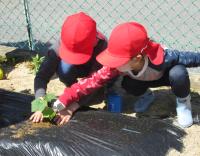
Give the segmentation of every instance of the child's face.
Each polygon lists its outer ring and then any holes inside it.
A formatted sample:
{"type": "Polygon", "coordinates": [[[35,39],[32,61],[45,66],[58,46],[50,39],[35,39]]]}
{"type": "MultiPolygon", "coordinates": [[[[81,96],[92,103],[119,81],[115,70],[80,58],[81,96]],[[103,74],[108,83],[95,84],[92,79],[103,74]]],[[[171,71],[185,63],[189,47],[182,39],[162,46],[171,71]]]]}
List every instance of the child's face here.
{"type": "Polygon", "coordinates": [[[136,55],[138,56],[133,57],[130,61],[123,65],[119,67],[117,67],[117,71],[118,70],[121,72],[125,72],[133,70],[134,71],[139,71],[143,68],[144,64],[144,59],[142,55],[140,54],[136,55]]]}

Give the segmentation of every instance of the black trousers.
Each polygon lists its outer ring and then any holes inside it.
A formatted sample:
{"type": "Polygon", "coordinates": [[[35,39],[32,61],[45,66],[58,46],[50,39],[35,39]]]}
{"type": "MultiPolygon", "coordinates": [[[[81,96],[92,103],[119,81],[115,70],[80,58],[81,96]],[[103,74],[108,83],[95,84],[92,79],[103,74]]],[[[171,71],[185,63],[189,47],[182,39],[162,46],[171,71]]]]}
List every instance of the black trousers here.
{"type": "Polygon", "coordinates": [[[187,96],[190,92],[190,82],[188,73],[186,67],[182,65],[177,65],[165,71],[164,75],[159,79],[154,81],[143,81],[132,79],[131,77],[127,76],[125,76],[122,82],[122,86],[127,92],[136,96],[139,96],[145,93],[146,90],[151,87],[151,88],[163,86],[171,86],[171,88],[174,94],[178,97],[183,98],[187,96]]]}

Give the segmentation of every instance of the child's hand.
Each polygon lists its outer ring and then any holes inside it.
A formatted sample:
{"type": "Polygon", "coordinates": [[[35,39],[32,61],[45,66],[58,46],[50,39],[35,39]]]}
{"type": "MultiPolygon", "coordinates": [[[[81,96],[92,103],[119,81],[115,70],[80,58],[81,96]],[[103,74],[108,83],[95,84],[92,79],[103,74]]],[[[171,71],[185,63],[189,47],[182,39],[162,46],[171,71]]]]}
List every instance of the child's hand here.
{"type": "Polygon", "coordinates": [[[36,123],[38,123],[43,121],[43,115],[41,111],[36,111],[34,114],[33,113],[29,119],[33,122],[36,123]]]}
{"type": "Polygon", "coordinates": [[[58,112],[56,118],[53,120],[55,121],[57,125],[63,125],[67,123],[71,118],[73,114],[80,106],[78,103],[73,103],[64,109],[58,112]]]}
{"type": "Polygon", "coordinates": [[[67,123],[71,118],[73,114],[74,113],[67,108],[64,109],[58,112],[56,118],[54,119],[57,125],[62,125],[67,123]]]}

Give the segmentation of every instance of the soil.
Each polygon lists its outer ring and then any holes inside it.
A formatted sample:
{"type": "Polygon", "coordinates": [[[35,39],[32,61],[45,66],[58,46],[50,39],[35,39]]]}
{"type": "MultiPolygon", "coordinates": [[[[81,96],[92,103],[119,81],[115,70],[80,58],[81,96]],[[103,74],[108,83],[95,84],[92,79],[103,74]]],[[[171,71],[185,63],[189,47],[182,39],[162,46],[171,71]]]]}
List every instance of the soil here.
{"type": "Polygon", "coordinates": [[[53,126],[50,122],[43,122],[38,124],[32,123],[28,121],[27,120],[26,124],[22,124],[24,125],[20,127],[14,127],[16,126],[12,125],[8,128],[12,129],[12,133],[14,134],[9,137],[17,138],[21,138],[27,136],[25,135],[30,135],[35,133],[38,130],[42,128],[43,129],[49,128],[53,126]]]}
{"type": "MultiPolygon", "coordinates": [[[[200,116],[200,75],[196,74],[190,74],[191,83],[192,93],[191,92],[192,98],[193,116],[195,119],[195,124],[184,130],[188,134],[184,136],[182,141],[184,145],[184,149],[180,152],[173,149],[168,151],[168,156],[200,156],[200,126],[199,122],[200,116]]],[[[130,116],[142,117],[159,118],[163,118],[163,121],[166,117],[169,118],[176,124],[175,98],[171,92],[170,88],[166,87],[162,87],[154,89],[156,95],[156,99],[154,103],[148,111],[144,113],[137,114],[133,112],[133,104],[136,98],[129,95],[124,96],[123,113],[130,116]]],[[[5,78],[2,80],[0,80],[0,88],[11,91],[32,94],[34,94],[33,86],[34,82],[34,76],[33,71],[29,69],[30,63],[29,61],[22,61],[22,62],[10,65],[3,65],[3,69],[5,73],[5,78]]],[[[58,96],[61,94],[65,86],[60,82],[58,78],[55,77],[49,82],[47,92],[52,93],[58,96]]],[[[51,126],[45,123],[35,124],[35,126],[30,126],[34,128],[28,133],[34,133],[40,126],[44,128],[49,128],[47,127],[51,126]]],[[[20,138],[24,135],[24,131],[27,131],[26,127],[22,127],[21,129],[18,129],[18,135],[12,137],[20,138]]],[[[105,109],[105,104],[103,101],[101,104],[97,104],[92,106],[92,107],[101,109],[105,109]]],[[[12,128],[15,130],[15,127],[12,128]]]]}

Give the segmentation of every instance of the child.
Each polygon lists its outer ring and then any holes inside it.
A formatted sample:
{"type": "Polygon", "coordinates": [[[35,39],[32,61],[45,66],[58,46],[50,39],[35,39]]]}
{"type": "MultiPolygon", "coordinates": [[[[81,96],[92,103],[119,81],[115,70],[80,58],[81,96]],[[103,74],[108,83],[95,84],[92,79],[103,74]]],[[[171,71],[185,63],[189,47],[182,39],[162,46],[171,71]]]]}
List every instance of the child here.
{"type": "MultiPolygon", "coordinates": [[[[97,60],[104,66],[88,78],[80,80],[78,83],[73,84],[70,88],[66,88],[64,92],[57,101],[65,105],[66,106],[73,102],[78,101],[83,96],[91,93],[98,88],[102,87],[108,80],[122,73],[125,75],[122,85],[125,90],[130,93],[137,96],[143,95],[146,99],[143,99],[143,104],[140,99],[136,104],[139,110],[144,110],[149,107],[153,100],[151,93],[146,90],[150,87],[167,86],[171,86],[173,92],[176,96],[176,102],[177,106],[176,109],[179,123],[181,127],[190,127],[193,123],[191,108],[190,95],[190,83],[188,73],[186,67],[193,67],[200,66],[200,53],[178,51],[178,50],[165,49],[159,44],[150,40],[145,29],[141,24],[134,22],[129,22],[118,25],[112,32],[108,44],[108,46],[106,50],[97,56],[97,60]]],[[[61,122],[64,123],[65,111],[59,112],[61,122]]]]}
{"type": "MultiPolygon", "coordinates": [[[[49,82],[51,77],[56,73],[61,81],[67,86],[71,85],[76,82],[78,77],[85,77],[94,71],[98,70],[101,66],[96,60],[96,56],[107,47],[107,42],[105,38],[101,33],[96,30],[96,22],[89,16],[82,12],[81,12],[67,17],[62,26],[61,37],[59,43],[48,51],[48,54],[41,66],[35,78],[34,82],[35,98],[42,98],[46,94],[46,90],[48,82],[49,82]]],[[[34,122],[39,122],[43,120],[42,112],[36,112],[29,118],[34,122]]],[[[69,118],[71,117],[70,112],[76,110],[80,107],[81,103],[74,103],[65,110],[69,112],[68,117],[69,118]]],[[[59,103],[53,108],[59,110],[65,107],[59,103]]],[[[90,97],[87,98],[90,100],[90,97]]]]}

